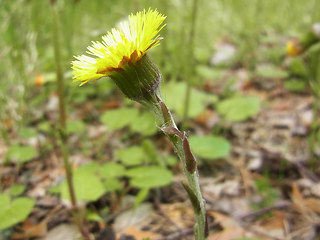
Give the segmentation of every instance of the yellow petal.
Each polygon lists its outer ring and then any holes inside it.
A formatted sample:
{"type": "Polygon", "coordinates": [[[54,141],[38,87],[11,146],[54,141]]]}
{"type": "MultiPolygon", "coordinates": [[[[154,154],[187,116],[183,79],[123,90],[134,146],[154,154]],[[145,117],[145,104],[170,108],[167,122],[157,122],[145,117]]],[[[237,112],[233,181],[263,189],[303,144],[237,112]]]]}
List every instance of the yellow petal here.
{"type": "Polygon", "coordinates": [[[162,24],[166,17],[158,12],[159,11],[150,9],[147,11],[141,11],[135,14],[130,15],[128,20],[119,24],[119,29],[113,29],[104,36],[102,38],[102,42],[92,42],[92,45],[88,47],[87,53],[94,57],[90,57],[86,55],[76,56],[76,60],[72,62],[73,76],[74,81],[79,81],[83,82],[82,84],[94,79],[98,79],[105,76],[109,76],[113,71],[121,69],[125,63],[134,62],[138,61],[149,49],[158,45],[160,40],[159,34],[160,30],[166,25],[162,25],[162,24]]]}

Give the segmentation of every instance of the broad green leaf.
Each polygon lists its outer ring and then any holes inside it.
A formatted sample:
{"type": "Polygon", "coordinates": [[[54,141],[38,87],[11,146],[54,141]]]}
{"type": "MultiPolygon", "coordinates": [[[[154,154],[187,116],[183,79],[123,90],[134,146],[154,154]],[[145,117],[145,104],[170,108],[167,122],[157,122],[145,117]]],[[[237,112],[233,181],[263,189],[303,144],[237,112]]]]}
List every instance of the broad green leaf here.
{"type": "Polygon", "coordinates": [[[34,199],[27,198],[25,197],[17,198],[10,202],[10,197],[6,195],[0,195],[0,229],[5,229],[14,225],[26,219],[27,215],[28,216],[32,210],[35,203],[34,199]]]}
{"type": "Polygon", "coordinates": [[[135,108],[131,108],[123,107],[124,108],[120,108],[113,110],[109,110],[103,113],[101,120],[107,127],[113,130],[120,129],[131,124],[133,120],[135,122],[139,115],[139,111],[135,108]]]}
{"type": "Polygon", "coordinates": [[[144,167],[139,167],[127,170],[126,175],[130,177],[130,182],[132,186],[139,188],[152,188],[161,187],[170,184],[172,180],[172,172],[167,169],[159,167],[153,166],[142,166],[144,167]]]}
{"type": "Polygon", "coordinates": [[[126,170],[125,169],[121,164],[116,163],[112,162],[107,162],[109,163],[104,163],[103,165],[99,167],[99,173],[101,177],[107,179],[108,182],[108,179],[121,177],[124,176],[126,170]]]}
{"type": "Polygon", "coordinates": [[[67,122],[66,130],[68,134],[81,133],[85,128],[85,123],[84,125],[83,121],[79,120],[73,120],[75,121],[71,121],[67,122]]]}
{"type": "Polygon", "coordinates": [[[13,196],[17,196],[23,193],[25,189],[25,185],[19,184],[15,184],[11,186],[10,189],[10,195],[13,196]]]}
{"type": "MultiPolygon", "coordinates": [[[[75,190],[76,198],[79,200],[90,201],[94,201],[98,199],[99,197],[105,193],[105,189],[99,177],[93,172],[93,168],[87,167],[79,167],[81,168],[77,169],[73,172],[73,182],[75,190]]],[[[61,189],[61,198],[70,200],[66,178],[61,184],[60,191],[61,189]]]]}
{"type": "Polygon", "coordinates": [[[221,78],[225,72],[226,71],[210,67],[206,65],[198,65],[196,68],[196,70],[197,74],[201,76],[203,78],[207,80],[210,79],[210,80],[213,79],[213,80],[221,78]]]}
{"type": "Polygon", "coordinates": [[[206,159],[211,160],[227,157],[229,155],[230,149],[231,147],[229,142],[225,139],[221,137],[211,136],[191,136],[189,139],[191,147],[191,150],[198,156],[206,159]]]}
{"type": "MultiPolygon", "coordinates": [[[[163,86],[163,92],[162,90],[164,101],[168,106],[169,109],[176,112],[179,116],[183,116],[184,112],[185,104],[186,100],[185,95],[186,97],[187,84],[184,82],[171,82],[163,86]]],[[[217,97],[211,94],[207,94],[198,90],[194,88],[191,88],[190,101],[188,116],[193,118],[200,114],[204,111],[207,104],[211,104],[217,102],[217,97]]]]}
{"type": "Polygon", "coordinates": [[[142,148],[137,146],[134,146],[130,147],[118,150],[114,153],[115,157],[119,158],[123,164],[127,165],[128,166],[138,165],[142,163],[143,162],[145,158],[145,154],[142,148]]]}
{"type": "Polygon", "coordinates": [[[217,107],[217,111],[227,119],[227,120],[232,121],[242,121],[254,116],[259,113],[260,109],[260,101],[257,97],[251,96],[237,96],[222,101],[218,103],[217,107]]]}
{"type": "Polygon", "coordinates": [[[138,117],[138,118],[130,122],[130,127],[132,131],[142,133],[140,134],[147,135],[145,136],[151,135],[157,132],[156,123],[154,116],[149,112],[142,112],[138,117]]]}
{"type": "Polygon", "coordinates": [[[92,163],[85,164],[77,168],[74,172],[79,175],[88,173],[92,173],[93,175],[97,175],[101,166],[100,164],[95,162],[90,162],[92,163]]]}
{"type": "Polygon", "coordinates": [[[32,160],[37,154],[37,152],[35,148],[30,146],[22,146],[17,144],[15,145],[11,145],[7,153],[7,158],[8,156],[9,160],[18,161],[16,162],[23,163],[32,160]]]}
{"type": "Polygon", "coordinates": [[[106,179],[106,181],[104,183],[105,191],[108,192],[113,192],[122,188],[122,186],[120,182],[118,181],[120,180],[114,179],[106,179]]]}
{"type": "Polygon", "coordinates": [[[39,123],[37,126],[38,129],[43,132],[48,133],[51,131],[52,131],[52,126],[48,121],[44,121],[44,122],[39,123]]]}
{"type": "Polygon", "coordinates": [[[5,194],[0,194],[0,216],[5,209],[10,203],[10,196],[5,194]]]}
{"type": "Polygon", "coordinates": [[[171,166],[175,166],[177,164],[178,160],[175,156],[169,155],[170,156],[165,156],[164,159],[167,165],[173,167],[171,166]]]}
{"type": "Polygon", "coordinates": [[[284,82],[284,87],[290,91],[295,92],[301,92],[305,90],[307,86],[307,83],[302,79],[289,79],[284,82]]]}
{"type": "Polygon", "coordinates": [[[288,72],[271,65],[261,65],[257,67],[256,71],[256,75],[257,75],[264,78],[286,78],[289,76],[288,72]]]}
{"type": "Polygon", "coordinates": [[[33,128],[21,128],[18,133],[18,134],[21,138],[28,139],[34,137],[38,136],[37,135],[37,131],[33,128]]]}

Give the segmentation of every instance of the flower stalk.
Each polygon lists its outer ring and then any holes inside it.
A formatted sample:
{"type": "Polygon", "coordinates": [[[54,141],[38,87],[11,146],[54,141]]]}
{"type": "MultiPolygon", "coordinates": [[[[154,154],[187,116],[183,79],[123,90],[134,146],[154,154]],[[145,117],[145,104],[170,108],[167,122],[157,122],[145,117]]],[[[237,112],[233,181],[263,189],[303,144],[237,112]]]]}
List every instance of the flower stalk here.
{"type": "Polygon", "coordinates": [[[148,102],[148,104],[140,102],[149,108],[155,115],[159,125],[161,126],[161,130],[168,136],[174,147],[175,151],[179,158],[182,163],[184,176],[185,175],[188,182],[182,182],[182,184],[188,194],[190,200],[192,204],[196,218],[196,222],[194,226],[194,232],[196,240],[203,240],[207,239],[208,235],[208,230],[206,217],[205,202],[202,196],[199,183],[199,176],[197,168],[197,163],[195,158],[191,151],[188,139],[185,133],[181,132],[177,127],[170,111],[165,104],[160,98],[159,93],[155,93],[154,96],[156,101],[148,102]]]}
{"type": "Polygon", "coordinates": [[[93,42],[92,46],[88,47],[88,54],[95,56],[95,58],[86,55],[76,56],[76,60],[72,62],[73,74],[74,81],[80,81],[82,85],[92,80],[96,80],[102,77],[108,77],[113,80],[125,96],[145,106],[153,112],[161,129],[169,138],[173,144],[176,152],[182,163],[183,168],[183,172],[186,177],[187,181],[182,183],[191,201],[196,218],[196,222],[194,226],[195,240],[207,240],[208,232],[206,217],[205,203],[200,190],[199,179],[196,160],[191,151],[188,139],[185,133],[180,131],[177,127],[171,113],[161,98],[160,90],[161,74],[157,66],[154,64],[146,53],[150,49],[158,45],[161,39],[158,34],[163,27],[162,23],[166,17],[155,10],[150,9],[147,11],[141,11],[134,15],[129,15],[129,20],[120,24],[120,29],[114,29],[106,35],[102,37],[103,42],[93,42]]]}

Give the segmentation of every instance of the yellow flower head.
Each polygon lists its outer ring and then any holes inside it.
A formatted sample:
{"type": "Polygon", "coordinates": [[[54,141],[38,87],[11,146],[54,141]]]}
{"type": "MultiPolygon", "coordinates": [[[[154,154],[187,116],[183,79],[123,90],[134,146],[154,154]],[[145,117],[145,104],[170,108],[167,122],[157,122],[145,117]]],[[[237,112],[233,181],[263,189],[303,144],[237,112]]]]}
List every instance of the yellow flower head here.
{"type": "Polygon", "coordinates": [[[128,21],[120,23],[119,29],[114,28],[104,36],[102,37],[103,41],[101,42],[92,42],[92,45],[88,47],[87,53],[95,57],[91,57],[86,55],[76,56],[76,60],[72,62],[73,76],[74,81],[82,81],[81,85],[91,80],[95,80],[105,76],[110,76],[115,71],[122,70],[125,64],[134,63],[141,59],[149,49],[159,44],[160,38],[158,34],[164,25],[161,26],[166,17],[155,10],[150,9],[146,12],[145,10],[139,12],[134,15],[130,14],[128,21]]]}
{"type": "Polygon", "coordinates": [[[286,47],[287,52],[290,57],[294,57],[298,55],[303,51],[302,47],[299,42],[296,41],[298,40],[291,40],[287,42],[286,47]]]}

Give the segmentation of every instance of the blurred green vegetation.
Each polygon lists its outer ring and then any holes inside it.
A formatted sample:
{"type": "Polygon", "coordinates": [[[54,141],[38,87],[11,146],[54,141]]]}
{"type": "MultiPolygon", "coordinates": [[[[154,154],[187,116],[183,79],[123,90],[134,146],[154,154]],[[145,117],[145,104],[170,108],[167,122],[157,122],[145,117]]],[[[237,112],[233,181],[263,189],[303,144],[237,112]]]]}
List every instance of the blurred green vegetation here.
{"type": "MultiPolygon", "coordinates": [[[[0,121],[5,122],[11,120],[17,125],[22,121],[27,122],[34,118],[31,111],[46,99],[33,98],[48,89],[34,89],[35,78],[41,74],[45,81],[50,81],[54,76],[54,55],[51,30],[52,26],[49,1],[25,0],[1,0],[0,5],[0,31],[1,35],[0,44],[2,64],[0,66],[1,81],[0,98],[0,121]]],[[[199,65],[206,64],[209,60],[214,49],[216,42],[223,39],[231,42],[239,48],[237,55],[240,63],[251,68],[255,67],[259,61],[264,61],[266,57],[272,58],[273,53],[269,52],[260,57],[261,43],[266,42],[270,43],[280,41],[282,36],[293,36],[320,19],[319,13],[320,3],[316,0],[307,0],[302,2],[298,0],[279,1],[275,0],[262,1],[256,0],[233,0],[219,1],[199,0],[199,8],[194,41],[196,58],[199,65]]],[[[70,62],[74,55],[78,55],[83,53],[92,40],[98,40],[104,34],[130,13],[146,8],[156,8],[161,12],[168,16],[166,22],[167,26],[161,34],[166,39],[161,42],[161,46],[154,49],[151,54],[163,72],[165,81],[181,78],[188,52],[186,47],[187,36],[191,19],[191,1],[175,0],[154,1],[146,0],[120,1],[86,0],[76,1],[58,0],[62,38],[60,42],[62,50],[63,67],[65,72],[65,81],[71,85],[70,62]]],[[[75,91],[75,87],[68,87],[67,92],[70,101],[75,91]]],[[[95,86],[86,86],[87,89],[82,88],[76,92],[89,92],[91,88],[100,88],[95,86]]],[[[201,77],[196,78],[200,83],[201,77]]]]}

